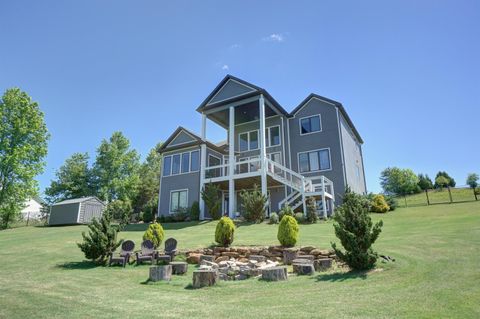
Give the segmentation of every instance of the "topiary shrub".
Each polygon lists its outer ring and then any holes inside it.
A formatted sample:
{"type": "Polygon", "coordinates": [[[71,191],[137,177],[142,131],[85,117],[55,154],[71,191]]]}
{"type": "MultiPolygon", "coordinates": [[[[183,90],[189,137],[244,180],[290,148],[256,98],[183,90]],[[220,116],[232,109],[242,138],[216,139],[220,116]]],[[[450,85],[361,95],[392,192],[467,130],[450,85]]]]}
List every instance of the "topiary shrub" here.
{"type": "Polygon", "coordinates": [[[109,255],[118,247],[121,245],[122,241],[117,242],[116,238],[118,231],[118,227],[113,227],[110,223],[110,215],[103,215],[100,221],[93,217],[91,224],[88,225],[89,231],[88,235],[82,232],[83,242],[77,244],[80,249],[84,253],[86,258],[91,260],[97,264],[105,264],[109,255]]]}
{"type": "Polygon", "coordinates": [[[353,269],[358,270],[365,270],[374,267],[378,256],[371,247],[378,237],[384,222],[381,221],[373,225],[367,209],[362,204],[362,196],[354,193],[348,187],[344,196],[344,203],[336,209],[334,217],[334,225],[335,233],[346,251],[339,250],[334,242],[331,247],[335,250],[336,255],[349,266],[353,269]]]}
{"type": "Polygon", "coordinates": [[[258,186],[255,183],[253,190],[250,191],[246,190],[242,190],[240,194],[243,209],[245,210],[243,215],[246,221],[255,222],[262,222],[265,217],[266,209],[266,205],[269,199],[264,195],[262,193],[258,186]]]}
{"type": "Polygon", "coordinates": [[[373,196],[371,210],[372,211],[376,213],[385,213],[389,211],[390,209],[383,195],[379,194],[373,196]]]}
{"type": "Polygon", "coordinates": [[[298,240],[299,231],[299,227],[297,222],[294,217],[288,215],[284,215],[280,222],[278,230],[277,238],[282,246],[287,247],[291,247],[295,246],[295,245],[298,240]]]}
{"type": "Polygon", "coordinates": [[[286,205],[284,206],[283,206],[279,213],[279,218],[280,220],[286,215],[294,217],[294,212],[292,208],[290,206],[286,205]]]}
{"type": "Polygon", "coordinates": [[[269,223],[272,224],[278,224],[279,222],[279,217],[277,213],[273,212],[270,214],[269,223]]]}
{"type": "Polygon", "coordinates": [[[230,246],[234,239],[234,236],[235,226],[233,222],[230,218],[225,216],[221,218],[216,227],[215,234],[215,241],[219,244],[224,247],[226,247],[230,246]]]}
{"type": "Polygon", "coordinates": [[[306,210],[307,212],[305,220],[308,223],[316,223],[318,219],[316,203],[316,201],[314,197],[308,197],[306,201],[306,210]]]}
{"type": "Polygon", "coordinates": [[[145,232],[143,236],[143,240],[149,240],[153,243],[155,248],[156,248],[160,247],[165,235],[162,225],[156,222],[151,224],[150,224],[148,228],[145,232]]]}
{"type": "Polygon", "coordinates": [[[196,201],[194,201],[190,209],[190,218],[192,221],[196,221],[199,220],[200,216],[200,210],[199,203],[196,201]]]}

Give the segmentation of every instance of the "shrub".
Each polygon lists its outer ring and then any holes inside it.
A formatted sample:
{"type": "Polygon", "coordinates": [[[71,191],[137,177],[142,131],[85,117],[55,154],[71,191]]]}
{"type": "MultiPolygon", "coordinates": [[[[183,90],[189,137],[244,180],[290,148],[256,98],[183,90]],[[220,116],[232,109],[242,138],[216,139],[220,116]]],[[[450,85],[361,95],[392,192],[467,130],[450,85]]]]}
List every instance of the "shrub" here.
{"type": "Polygon", "coordinates": [[[242,190],[240,195],[242,202],[242,206],[244,209],[244,217],[246,221],[255,222],[261,222],[265,217],[266,209],[266,205],[269,199],[264,195],[262,193],[258,186],[255,184],[252,191],[242,190]]]}
{"type": "Polygon", "coordinates": [[[196,201],[194,201],[190,209],[190,219],[194,221],[195,221],[199,220],[200,216],[200,210],[199,203],[196,201]]]}
{"type": "Polygon", "coordinates": [[[151,223],[153,221],[154,217],[152,212],[150,211],[140,212],[141,218],[141,220],[145,222],[146,223],[151,223]]]}
{"type": "Polygon", "coordinates": [[[376,213],[385,213],[389,211],[390,209],[383,195],[379,194],[378,194],[374,196],[372,202],[372,211],[376,213]]]}
{"type": "Polygon", "coordinates": [[[283,217],[287,215],[290,216],[294,217],[294,212],[291,206],[286,205],[280,210],[279,214],[279,218],[281,221],[283,217]]]}
{"type": "Polygon", "coordinates": [[[299,212],[297,214],[296,212],[294,216],[295,220],[299,223],[303,223],[305,222],[305,218],[303,213],[299,212]]]}
{"type": "Polygon", "coordinates": [[[161,216],[157,217],[155,221],[158,223],[163,224],[161,223],[165,223],[165,216],[163,215],[159,215],[161,216]]]}
{"type": "Polygon", "coordinates": [[[273,212],[270,214],[269,223],[272,224],[278,224],[279,222],[279,217],[277,213],[273,212]]]}
{"type": "Polygon", "coordinates": [[[150,224],[148,228],[145,232],[143,236],[143,240],[149,240],[153,243],[155,248],[156,248],[160,247],[165,235],[162,225],[156,222],[151,224],[150,224]]]}
{"type": "Polygon", "coordinates": [[[88,235],[82,232],[83,242],[77,244],[80,249],[84,253],[86,258],[91,260],[97,264],[105,264],[109,255],[119,246],[121,245],[122,241],[117,242],[116,238],[118,232],[118,228],[111,225],[109,215],[103,215],[100,221],[93,217],[92,223],[88,225],[89,231],[88,235]]]}
{"type": "Polygon", "coordinates": [[[390,195],[384,195],[384,197],[389,207],[390,212],[391,211],[394,211],[398,206],[398,202],[396,198],[394,196],[390,195]]]}
{"type": "Polygon", "coordinates": [[[362,204],[362,196],[351,192],[348,187],[344,196],[344,201],[342,205],[337,208],[334,217],[334,227],[337,238],[339,238],[342,245],[346,252],[344,252],[337,248],[336,244],[332,242],[332,247],[338,257],[353,269],[358,270],[362,270],[369,269],[375,266],[376,261],[378,257],[377,253],[371,248],[372,244],[376,241],[380,233],[383,222],[381,221],[373,225],[367,209],[362,204]]]}
{"type": "Polygon", "coordinates": [[[187,208],[178,208],[172,217],[174,222],[182,222],[187,220],[188,217],[189,219],[189,212],[187,208]]]}
{"type": "Polygon", "coordinates": [[[215,234],[215,240],[216,242],[224,247],[226,247],[230,246],[234,239],[234,236],[235,226],[233,222],[230,218],[225,216],[221,218],[216,227],[215,234]]]}
{"type": "Polygon", "coordinates": [[[307,214],[305,220],[306,222],[311,223],[316,223],[318,219],[316,203],[316,201],[314,197],[308,197],[306,201],[307,210],[306,208],[307,214]]]}
{"type": "Polygon", "coordinates": [[[123,200],[114,200],[108,204],[104,213],[110,220],[114,220],[119,222],[122,228],[128,223],[133,212],[133,210],[130,200],[121,201],[123,200]]]}
{"type": "Polygon", "coordinates": [[[284,215],[280,222],[278,230],[277,238],[282,246],[287,247],[294,247],[298,239],[299,231],[299,227],[297,222],[294,217],[288,215],[284,215]]]}
{"type": "Polygon", "coordinates": [[[221,216],[221,208],[220,187],[217,185],[209,183],[204,186],[201,193],[202,198],[204,201],[210,215],[211,219],[218,220],[221,216]]]}

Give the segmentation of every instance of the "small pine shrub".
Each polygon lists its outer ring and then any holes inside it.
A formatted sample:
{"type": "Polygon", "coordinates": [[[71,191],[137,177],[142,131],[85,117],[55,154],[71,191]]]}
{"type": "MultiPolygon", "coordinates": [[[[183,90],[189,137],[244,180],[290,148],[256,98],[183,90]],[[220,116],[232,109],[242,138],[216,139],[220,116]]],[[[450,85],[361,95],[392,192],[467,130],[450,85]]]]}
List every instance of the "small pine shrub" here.
{"type": "Polygon", "coordinates": [[[286,215],[294,217],[294,212],[291,206],[286,205],[280,210],[279,214],[279,218],[280,220],[286,215]]]}
{"type": "Polygon", "coordinates": [[[215,241],[219,244],[224,247],[227,247],[231,245],[234,239],[234,236],[235,226],[233,222],[230,218],[225,216],[221,218],[216,227],[215,234],[215,241]]]}
{"type": "Polygon", "coordinates": [[[192,221],[196,221],[199,220],[200,216],[200,209],[199,204],[196,200],[195,202],[193,202],[191,207],[190,210],[190,218],[192,221]]]}
{"type": "Polygon", "coordinates": [[[297,222],[294,217],[288,215],[284,215],[280,222],[278,230],[277,238],[282,246],[287,247],[291,247],[295,246],[296,242],[298,241],[299,231],[299,227],[297,222]]]}
{"type": "Polygon", "coordinates": [[[354,193],[347,187],[344,197],[344,201],[342,205],[337,208],[334,217],[334,227],[336,235],[339,239],[345,251],[338,249],[335,243],[332,243],[332,247],[338,257],[354,270],[364,270],[373,268],[375,266],[378,256],[376,252],[371,247],[378,237],[384,222],[381,221],[373,225],[368,211],[363,205],[362,196],[354,193]]]}
{"type": "Polygon", "coordinates": [[[374,196],[372,202],[371,210],[376,213],[385,213],[389,211],[390,209],[383,195],[379,194],[378,194],[374,196]]]}
{"type": "Polygon", "coordinates": [[[253,190],[250,191],[246,190],[241,191],[240,195],[242,202],[242,206],[244,210],[244,217],[246,221],[261,223],[265,217],[266,209],[266,205],[269,199],[264,195],[262,193],[258,186],[255,183],[253,190]]]}
{"type": "Polygon", "coordinates": [[[396,198],[394,196],[390,195],[384,195],[384,197],[389,207],[389,211],[394,211],[398,206],[398,202],[396,198]]]}
{"type": "Polygon", "coordinates": [[[270,214],[269,223],[272,224],[278,224],[279,222],[279,217],[277,213],[273,212],[270,214]]]}
{"type": "Polygon", "coordinates": [[[203,199],[210,215],[213,220],[218,220],[221,216],[221,199],[220,195],[221,191],[219,185],[209,183],[205,185],[201,192],[202,199],[203,199]]]}
{"type": "Polygon", "coordinates": [[[305,220],[308,223],[316,223],[318,220],[317,209],[316,205],[316,201],[314,197],[310,197],[306,199],[307,212],[305,220]]]}
{"type": "Polygon", "coordinates": [[[155,248],[156,248],[160,247],[165,235],[164,230],[161,224],[160,224],[156,222],[151,224],[150,224],[148,228],[145,232],[143,236],[143,240],[149,240],[153,243],[155,248]]]}
{"type": "Polygon", "coordinates": [[[83,242],[77,244],[80,249],[84,253],[86,258],[91,260],[97,264],[101,265],[105,264],[109,255],[117,248],[121,245],[122,241],[117,242],[116,238],[118,231],[118,227],[113,227],[110,223],[110,215],[103,215],[100,221],[93,217],[92,223],[88,225],[89,231],[88,235],[84,232],[82,232],[83,242]]]}
{"type": "Polygon", "coordinates": [[[297,222],[300,223],[304,223],[305,221],[305,217],[303,213],[299,212],[297,213],[295,213],[294,217],[297,222]]]}

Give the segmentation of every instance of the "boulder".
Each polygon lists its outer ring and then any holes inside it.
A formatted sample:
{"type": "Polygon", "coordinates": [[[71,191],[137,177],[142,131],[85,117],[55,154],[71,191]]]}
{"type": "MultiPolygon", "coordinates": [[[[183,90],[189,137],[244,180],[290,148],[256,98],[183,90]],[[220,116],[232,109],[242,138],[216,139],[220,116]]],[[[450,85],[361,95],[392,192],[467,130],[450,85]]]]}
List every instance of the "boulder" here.
{"type": "Polygon", "coordinates": [[[220,256],[216,258],[215,261],[217,263],[223,262],[224,261],[228,261],[230,257],[226,256],[220,256]]]}
{"type": "Polygon", "coordinates": [[[211,255],[201,255],[199,259],[200,263],[205,260],[207,261],[214,262],[214,259],[215,257],[211,255]]]}
{"type": "Polygon", "coordinates": [[[217,263],[206,260],[202,260],[200,264],[202,266],[208,266],[212,268],[213,269],[218,269],[219,267],[219,265],[217,263]]]}
{"type": "Polygon", "coordinates": [[[308,254],[310,254],[311,251],[315,249],[315,247],[311,246],[304,246],[300,248],[300,251],[304,252],[308,254]]]}
{"type": "Polygon", "coordinates": [[[222,256],[226,256],[230,257],[237,258],[239,257],[239,253],[235,252],[222,252],[222,256]]]}
{"type": "Polygon", "coordinates": [[[249,258],[249,260],[261,262],[266,261],[266,257],[261,255],[250,255],[249,258]]]}
{"type": "Polygon", "coordinates": [[[201,254],[197,253],[190,253],[186,259],[187,263],[194,264],[198,264],[200,261],[200,256],[202,256],[201,254]]]}

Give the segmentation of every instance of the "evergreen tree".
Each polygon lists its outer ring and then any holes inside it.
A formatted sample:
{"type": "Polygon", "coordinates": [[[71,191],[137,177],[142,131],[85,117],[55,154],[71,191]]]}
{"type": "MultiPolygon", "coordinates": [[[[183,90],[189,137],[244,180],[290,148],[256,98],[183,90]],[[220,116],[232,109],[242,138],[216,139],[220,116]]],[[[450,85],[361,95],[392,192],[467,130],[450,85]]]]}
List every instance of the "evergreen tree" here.
{"type": "MultiPolygon", "coordinates": [[[[207,208],[211,218],[215,220],[220,219],[221,215],[221,208],[220,187],[215,184],[210,183],[205,185],[201,192],[202,199],[203,199],[207,208]]],[[[234,199],[229,199],[232,200],[234,199]]]]}
{"type": "Polygon", "coordinates": [[[307,223],[316,223],[318,219],[316,201],[314,197],[308,197],[306,201],[306,213],[307,211],[306,219],[305,219],[307,223]]]}
{"type": "Polygon", "coordinates": [[[121,245],[122,241],[117,242],[116,237],[117,239],[118,228],[114,227],[110,224],[110,220],[108,214],[104,214],[100,220],[94,218],[88,226],[89,230],[88,236],[85,232],[82,232],[83,242],[77,244],[80,249],[84,253],[86,258],[91,260],[97,264],[101,265],[105,264],[109,255],[113,252],[121,245]]]}
{"type": "Polygon", "coordinates": [[[424,174],[419,174],[418,177],[418,185],[420,188],[420,189],[425,191],[426,190],[433,189],[433,183],[428,174],[422,175],[424,174]]]}
{"type": "Polygon", "coordinates": [[[268,202],[267,196],[263,195],[259,187],[255,183],[253,190],[249,191],[247,190],[242,190],[240,194],[241,199],[242,203],[242,207],[244,208],[244,216],[247,221],[254,222],[261,222],[265,218],[266,210],[266,206],[268,202]]]}
{"type": "Polygon", "coordinates": [[[437,179],[441,176],[445,177],[448,181],[448,185],[444,185],[444,186],[455,187],[456,183],[454,179],[448,175],[448,173],[444,171],[439,171],[436,176],[435,178],[435,182],[434,187],[437,188],[441,188],[440,184],[437,183],[437,179]]]}
{"type": "Polygon", "coordinates": [[[371,247],[380,234],[384,222],[381,221],[373,225],[367,209],[362,203],[362,196],[354,193],[347,187],[343,204],[337,208],[334,217],[334,227],[336,236],[339,238],[345,252],[337,248],[336,244],[332,242],[332,247],[335,251],[336,255],[353,269],[358,270],[366,270],[374,267],[378,256],[376,252],[371,247]]]}

